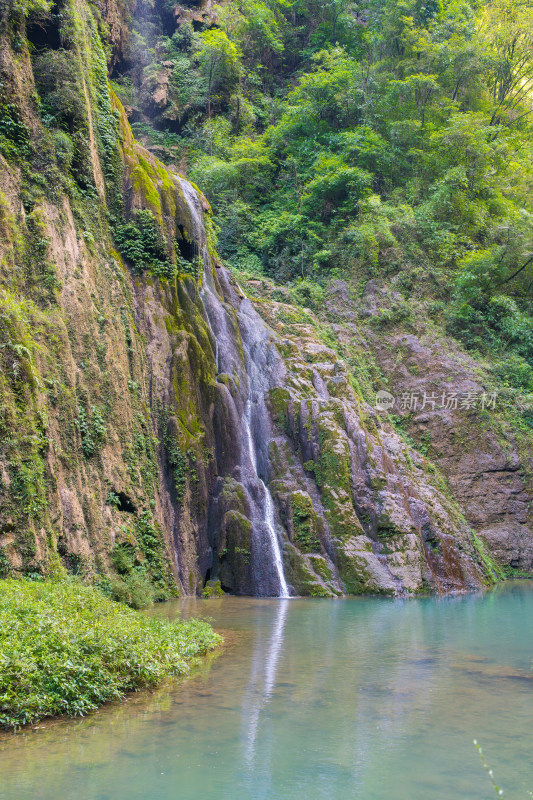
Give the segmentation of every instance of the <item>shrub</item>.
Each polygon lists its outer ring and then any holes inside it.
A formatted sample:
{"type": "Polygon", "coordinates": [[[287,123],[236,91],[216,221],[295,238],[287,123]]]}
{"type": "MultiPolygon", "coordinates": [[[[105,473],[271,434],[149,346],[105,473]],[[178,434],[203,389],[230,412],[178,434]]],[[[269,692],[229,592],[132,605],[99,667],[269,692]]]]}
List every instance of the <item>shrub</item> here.
{"type": "Polygon", "coordinates": [[[124,603],[134,609],[142,609],[152,605],[155,599],[155,590],[148,577],[145,570],[141,567],[136,567],[129,573],[111,580],[110,591],[109,593],[112,599],[124,603]]]}
{"type": "Polygon", "coordinates": [[[117,226],[115,233],[115,239],[122,254],[129,264],[134,272],[138,274],[149,270],[158,277],[171,278],[176,274],[176,267],[168,258],[165,241],[161,231],[151,211],[147,210],[139,210],[131,221],[117,226]]]}
{"type": "Polygon", "coordinates": [[[83,453],[88,460],[100,450],[105,440],[106,434],[106,428],[102,414],[98,408],[94,405],[91,406],[91,417],[90,419],[84,406],[80,403],[78,406],[78,421],[83,453]]]}
{"type": "Polygon", "coordinates": [[[60,715],[84,715],[110,700],[121,698],[125,693],[155,686],[166,677],[186,674],[192,662],[219,644],[221,639],[205,621],[172,622],[147,617],[106,598],[97,590],[73,581],[58,583],[9,580],[0,580],[0,725],[7,729],[19,727],[45,717],[60,715]]]}
{"type": "Polygon", "coordinates": [[[511,353],[507,355],[505,359],[499,362],[493,367],[493,371],[497,378],[509,386],[529,392],[533,390],[533,368],[521,357],[511,353]]]}
{"type": "Polygon", "coordinates": [[[21,119],[19,110],[14,104],[0,103],[0,152],[7,158],[28,157],[30,153],[29,134],[28,130],[21,119]]]}

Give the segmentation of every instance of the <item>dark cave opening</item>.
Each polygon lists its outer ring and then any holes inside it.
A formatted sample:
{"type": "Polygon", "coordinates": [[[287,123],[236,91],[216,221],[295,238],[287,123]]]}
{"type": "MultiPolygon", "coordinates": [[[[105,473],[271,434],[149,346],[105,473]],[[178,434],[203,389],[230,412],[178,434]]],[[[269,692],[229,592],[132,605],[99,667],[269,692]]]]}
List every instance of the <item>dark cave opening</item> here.
{"type": "Polygon", "coordinates": [[[196,255],[196,248],[195,243],[191,241],[187,238],[187,234],[184,227],[180,225],[178,227],[181,237],[177,238],[177,242],[181,256],[188,261],[191,262],[193,261],[196,255]]]}
{"type": "Polygon", "coordinates": [[[53,6],[49,15],[28,23],[26,30],[26,35],[29,42],[33,47],[37,51],[45,49],[58,50],[62,48],[62,43],[60,25],[61,16],[60,16],[58,4],[53,6]]]}
{"type": "Polygon", "coordinates": [[[125,493],[120,491],[118,492],[114,491],[114,493],[118,499],[115,503],[118,510],[124,512],[135,514],[137,512],[137,508],[129,496],[125,493]]]}

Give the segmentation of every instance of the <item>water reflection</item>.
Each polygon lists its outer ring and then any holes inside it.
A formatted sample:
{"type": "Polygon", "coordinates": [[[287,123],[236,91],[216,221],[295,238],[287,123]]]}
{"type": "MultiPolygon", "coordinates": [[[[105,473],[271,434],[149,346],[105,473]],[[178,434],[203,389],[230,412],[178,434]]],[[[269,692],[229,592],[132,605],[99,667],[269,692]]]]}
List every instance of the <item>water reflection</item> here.
{"type": "MultiPolygon", "coordinates": [[[[188,604],[191,613],[210,613],[219,627],[230,631],[230,645],[206,672],[179,686],[171,685],[152,695],[140,695],[79,722],[65,722],[0,744],[0,799],[9,800],[190,800],[209,794],[220,800],[334,800],[451,800],[482,800],[492,792],[471,742],[480,739],[507,797],[525,797],[533,782],[530,772],[533,708],[531,687],[533,586],[519,585],[489,595],[406,601],[376,599],[330,600],[286,600],[233,598],[188,604]]],[[[173,605],[159,606],[153,613],[173,615],[173,605]]]]}
{"type": "Polygon", "coordinates": [[[244,763],[249,771],[253,769],[256,750],[256,744],[261,711],[271,698],[274,688],[278,663],[282,649],[287,615],[291,601],[282,598],[275,606],[274,617],[270,633],[266,639],[260,636],[255,638],[252,660],[250,680],[243,698],[242,709],[243,731],[242,735],[244,763]]]}

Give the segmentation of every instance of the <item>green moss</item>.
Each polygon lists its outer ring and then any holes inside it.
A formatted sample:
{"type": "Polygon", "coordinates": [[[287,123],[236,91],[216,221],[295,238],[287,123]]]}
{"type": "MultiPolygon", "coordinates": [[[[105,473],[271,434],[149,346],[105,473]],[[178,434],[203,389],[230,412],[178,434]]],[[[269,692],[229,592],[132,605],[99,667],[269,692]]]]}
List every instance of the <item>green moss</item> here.
{"type": "Polygon", "coordinates": [[[484,542],[473,531],[471,532],[473,545],[484,568],[485,576],[485,580],[489,585],[495,583],[499,580],[504,580],[506,576],[503,569],[489,553],[484,542]]]}
{"type": "Polygon", "coordinates": [[[279,387],[270,390],[268,396],[271,413],[274,421],[284,429],[287,429],[287,419],[290,397],[289,391],[283,388],[279,387]]]}
{"type": "Polygon", "coordinates": [[[378,587],[376,583],[368,569],[368,565],[364,556],[352,553],[349,554],[341,547],[337,549],[337,566],[347,593],[353,595],[372,594],[382,594],[389,595],[393,593],[392,589],[378,587]]]}
{"type": "Polygon", "coordinates": [[[238,510],[243,511],[245,507],[246,503],[245,491],[242,484],[230,478],[226,480],[221,493],[228,503],[234,506],[238,510]]]}
{"type": "Polygon", "coordinates": [[[304,556],[300,553],[296,547],[289,543],[286,543],[283,554],[285,574],[288,583],[293,586],[297,594],[303,596],[326,597],[331,597],[335,595],[334,590],[322,585],[317,577],[318,572],[312,572],[304,556]]]}
{"type": "Polygon", "coordinates": [[[250,567],[252,539],[252,523],[241,511],[230,509],[224,515],[221,528],[222,537],[219,545],[217,575],[224,586],[233,591],[239,591],[242,585],[246,585],[250,567]]]}
{"type": "Polygon", "coordinates": [[[309,557],[312,564],[314,570],[323,580],[328,581],[332,581],[332,572],[325,559],[321,557],[314,555],[310,555],[309,557]]]}
{"type": "Polygon", "coordinates": [[[333,592],[325,587],[318,583],[314,584],[312,582],[308,584],[309,593],[313,597],[319,597],[326,598],[324,597],[330,598],[334,596],[333,592]]]}
{"type": "Polygon", "coordinates": [[[319,435],[320,459],[314,470],[318,485],[322,486],[326,485],[332,488],[341,488],[351,497],[351,469],[349,452],[346,443],[336,435],[336,429],[328,426],[326,421],[321,419],[319,423],[319,435]]]}
{"type": "Polygon", "coordinates": [[[139,159],[139,163],[133,169],[131,175],[133,190],[140,195],[144,207],[147,207],[160,221],[162,218],[161,203],[159,193],[144,165],[144,159],[139,159]]]}
{"type": "Polygon", "coordinates": [[[304,552],[315,552],[320,549],[320,540],[318,533],[317,516],[310,496],[306,493],[301,491],[291,493],[289,501],[290,505],[295,544],[304,552]]]}
{"type": "Polygon", "coordinates": [[[245,565],[249,564],[251,552],[252,530],[252,523],[245,515],[238,511],[234,510],[228,510],[224,516],[223,525],[225,533],[225,544],[228,560],[234,555],[234,560],[245,565]]]}
{"type": "Polygon", "coordinates": [[[224,592],[221,586],[220,580],[211,580],[207,581],[202,591],[202,597],[206,599],[215,597],[219,597],[224,596],[224,592]]]}

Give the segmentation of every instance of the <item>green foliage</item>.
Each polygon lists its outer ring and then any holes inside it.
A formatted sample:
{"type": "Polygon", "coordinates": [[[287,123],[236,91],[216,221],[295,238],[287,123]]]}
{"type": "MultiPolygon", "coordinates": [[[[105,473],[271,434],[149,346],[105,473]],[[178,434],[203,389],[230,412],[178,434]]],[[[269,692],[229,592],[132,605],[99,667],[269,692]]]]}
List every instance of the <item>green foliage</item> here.
{"type": "Polygon", "coordinates": [[[179,443],[174,437],[167,433],[164,438],[164,442],[167,455],[167,461],[172,470],[177,499],[180,504],[183,500],[187,484],[187,478],[189,474],[189,460],[192,453],[185,453],[180,447],[179,443]]]}
{"type": "Polygon", "coordinates": [[[49,12],[53,4],[53,0],[14,0],[12,4],[13,11],[22,13],[24,16],[29,17],[35,16],[39,17],[49,12]]]}
{"type": "Polygon", "coordinates": [[[141,210],[136,212],[132,220],[118,225],[115,230],[115,240],[120,251],[135,273],[140,274],[145,271],[149,271],[158,277],[165,278],[172,278],[176,273],[176,265],[172,263],[168,257],[166,244],[160,227],[157,223],[152,212],[148,210],[141,210]]]}
{"type": "Polygon", "coordinates": [[[6,579],[10,574],[11,570],[10,563],[5,551],[5,547],[0,547],[0,579],[6,579]]]}
{"type": "Polygon", "coordinates": [[[106,500],[106,503],[117,508],[120,506],[120,499],[118,495],[112,490],[111,489],[108,493],[106,500]]]}
{"type": "Polygon", "coordinates": [[[151,583],[155,590],[154,599],[159,600],[168,599],[174,582],[171,574],[168,574],[164,553],[163,536],[161,530],[148,511],[144,511],[139,517],[136,524],[136,531],[148,568],[151,583]]]}
{"type": "Polygon", "coordinates": [[[198,59],[201,73],[206,81],[207,106],[208,116],[211,116],[213,103],[220,105],[228,98],[238,79],[239,73],[239,52],[235,43],[231,42],[222,30],[215,28],[201,33],[199,39],[198,59]]]}
{"type": "Polygon", "coordinates": [[[8,159],[19,159],[29,157],[31,151],[30,148],[29,133],[21,118],[19,109],[14,104],[1,102],[0,105],[0,152],[8,159]]]}
{"type": "Polygon", "coordinates": [[[80,403],[78,406],[78,425],[80,433],[82,448],[84,456],[88,459],[95,455],[100,449],[105,441],[106,433],[106,426],[100,409],[95,405],[91,405],[90,416],[88,414],[85,406],[80,403]]]}
{"type": "Polygon", "coordinates": [[[527,393],[533,391],[533,368],[526,360],[512,353],[503,360],[495,364],[493,368],[493,372],[498,379],[506,385],[516,389],[521,389],[527,393]]]}
{"type": "Polygon", "coordinates": [[[154,589],[146,573],[141,568],[130,572],[119,578],[115,578],[110,581],[109,594],[112,599],[125,604],[135,609],[142,609],[148,607],[153,603],[155,598],[154,589]]]}
{"type": "Polygon", "coordinates": [[[215,580],[213,581],[208,581],[204,587],[202,591],[202,597],[205,599],[216,597],[221,597],[225,594],[221,586],[220,580],[215,580]]]}
{"type": "Polygon", "coordinates": [[[59,285],[56,275],[55,264],[49,259],[48,254],[50,244],[47,235],[46,221],[42,209],[36,207],[27,217],[26,222],[28,231],[26,259],[27,267],[27,282],[35,297],[42,306],[48,306],[55,302],[57,292],[59,285]]]}
{"type": "Polygon", "coordinates": [[[207,623],[196,620],[180,623],[146,617],[106,598],[98,591],[75,582],[60,583],[4,580],[0,584],[0,725],[6,728],[16,728],[49,716],[87,714],[109,700],[122,698],[125,693],[155,686],[166,677],[185,674],[193,662],[218,644],[220,639],[207,623]]]}
{"type": "Polygon", "coordinates": [[[10,492],[4,499],[6,510],[21,526],[17,548],[23,559],[23,568],[28,569],[35,554],[35,544],[32,532],[27,529],[29,518],[42,521],[46,509],[47,491],[47,476],[46,459],[48,450],[47,419],[40,405],[40,395],[42,380],[36,359],[41,346],[37,343],[40,319],[38,309],[31,303],[5,290],[0,292],[0,396],[1,400],[0,429],[0,440],[3,457],[8,468],[10,479],[10,492]]]}
{"type": "MultiPolygon", "coordinates": [[[[319,282],[323,276],[347,273],[362,278],[397,275],[404,290],[436,291],[453,301],[447,312],[449,327],[469,346],[514,354],[530,363],[529,298],[533,281],[531,197],[532,172],[529,93],[533,80],[531,9],[503,0],[465,4],[388,0],[357,5],[347,0],[329,0],[323,3],[250,0],[231,2],[216,9],[216,24],[198,35],[184,24],[171,40],[153,38],[154,54],[150,67],[155,73],[159,60],[171,59],[177,86],[167,109],[156,113],[158,133],[143,132],[159,144],[168,119],[179,120],[171,157],[186,156],[193,177],[209,195],[220,230],[220,254],[236,267],[257,274],[262,271],[289,284],[299,277],[319,282]],[[516,305],[504,312],[498,296],[506,297],[516,305]]],[[[390,318],[382,315],[376,325],[396,325],[398,308],[390,318]]]]}

